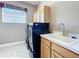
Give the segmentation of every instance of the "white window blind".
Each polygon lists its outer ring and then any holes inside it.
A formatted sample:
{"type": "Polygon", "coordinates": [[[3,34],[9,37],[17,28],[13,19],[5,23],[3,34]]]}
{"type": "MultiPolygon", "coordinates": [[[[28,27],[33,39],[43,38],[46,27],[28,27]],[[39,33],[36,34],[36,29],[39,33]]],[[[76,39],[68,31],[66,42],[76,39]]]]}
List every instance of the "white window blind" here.
{"type": "Polygon", "coordinates": [[[24,11],[14,9],[6,8],[2,8],[2,22],[11,23],[26,23],[26,12],[24,11]]]}

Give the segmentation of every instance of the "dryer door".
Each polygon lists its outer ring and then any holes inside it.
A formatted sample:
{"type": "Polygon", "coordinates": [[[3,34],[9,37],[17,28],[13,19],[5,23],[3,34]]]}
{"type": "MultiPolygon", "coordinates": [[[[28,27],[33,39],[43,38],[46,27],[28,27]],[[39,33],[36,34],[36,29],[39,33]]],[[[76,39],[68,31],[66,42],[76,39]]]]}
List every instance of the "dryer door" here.
{"type": "Polygon", "coordinates": [[[29,26],[28,34],[29,40],[29,44],[32,51],[33,51],[33,47],[32,36],[32,26],[29,26]]]}
{"type": "Polygon", "coordinates": [[[30,25],[28,29],[28,34],[29,42],[32,42],[32,27],[30,25]]]}

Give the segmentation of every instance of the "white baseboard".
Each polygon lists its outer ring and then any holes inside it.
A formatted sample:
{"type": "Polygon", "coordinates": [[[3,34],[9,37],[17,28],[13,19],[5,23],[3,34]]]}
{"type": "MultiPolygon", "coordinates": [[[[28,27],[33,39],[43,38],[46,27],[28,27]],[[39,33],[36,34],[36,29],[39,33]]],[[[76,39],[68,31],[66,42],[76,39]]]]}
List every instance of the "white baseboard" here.
{"type": "Polygon", "coordinates": [[[11,45],[23,43],[26,41],[24,39],[24,41],[12,42],[11,43],[1,44],[0,47],[10,46],[11,45]]]}

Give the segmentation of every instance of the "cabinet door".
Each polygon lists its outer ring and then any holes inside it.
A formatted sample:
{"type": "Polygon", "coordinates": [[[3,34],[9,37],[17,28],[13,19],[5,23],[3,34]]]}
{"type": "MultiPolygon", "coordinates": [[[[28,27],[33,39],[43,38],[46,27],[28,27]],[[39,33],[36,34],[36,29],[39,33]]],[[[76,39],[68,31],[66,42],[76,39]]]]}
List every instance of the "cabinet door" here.
{"type": "Polygon", "coordinates": [[[52,48],[51,51],[51,58],[54,58],[54,52],[52,48]]]}
{"type": "Polygon", "coordinates": [[[39,11],[39,17],[40,21],[38,22],[44,22],[44,8],[41,8],[39,11]]]}
{"type": "Polygon", "coordinates": [[[58,53],[56,54],[55,52],[55,55],[60,55],[64,57],[62,58],[75,58],[79,57],[79,55],[78,55],[74,53],[69,50],[68,51],[65,47],[64,49],[63,47],[58,45],[54,43],[50,44],[53,46],[51,46],[54,51],[58,53]]]}
{"type": "Polygon", "coordinates": [[[62,56],[57,53],[52,49],[51,50],[51,58],[64,58],[62,56]]]}
{"type": "Polygon", "coordinates": [[[45,44],[42,42],[41,45],[41,58],[50,58],[50,47],[49,47],[45,44]]]}
{"type": "Polygon", "coordinates": [[[54,58],[63,58],[61,55],[55,52],[54,53],[54,58]]]}
{"type": "Polygon", "coordinates": [[[45,57],[44,56],[44,52],[43,43],[41,41],[41,58],[45,57]]]}
{"type": "Polygon", "coordinates": [[[50,23],[50,16],[51,18],[50,12],[50,8],[48,6],[44,6],[44,22],[49,23],[50,23]]]}

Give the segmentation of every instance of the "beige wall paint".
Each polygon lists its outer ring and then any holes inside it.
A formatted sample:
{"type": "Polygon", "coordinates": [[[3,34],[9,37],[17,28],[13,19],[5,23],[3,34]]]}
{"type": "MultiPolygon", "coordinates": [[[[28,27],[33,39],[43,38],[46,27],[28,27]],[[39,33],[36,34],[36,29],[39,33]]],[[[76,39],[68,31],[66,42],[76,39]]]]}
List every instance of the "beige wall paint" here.
{"type": "Polygon", "coordinates": [[[60,23],[64,23],[66,30],[67,31],[73,33],[79,33],[79,2],[74,2],[76,1],[72,2],[74,1],[48,1],[50,2],[46,1],[44,1],[40,3],[38,7],[38,8],[45,5],[49,6],[51,10],[51,20],[50,25],[51,23],[50,27],[51,31],[55,30],[59,30],[58,29],[60,23]]]}
{"type": "MultiPolygon", "coordinates": [[[[14,24],[8,23],[2,23],[0,22],[0,44],[3,44],[13,42],[25,40],[25,39],[27,35],[25,31],[25,27],[26,29],[25,25],[27,24],[22,24],[12,23],[14,24]]],[[[27,13],[27,20],[26,18],[27,23],[33,22],[32,21],[32,16],[36,9],[36,7],[26,4],[25,4],[21,2],[15,1],[17,2],[11,1],[13,2],[8,1],[10,2],[5,1],[4,3],[6,3],[18,6],[22,7],[27,8],[28,12],[27,13]]],[[[0,19],[1,21],[1,8],[0,10],[0,19]]]]}

